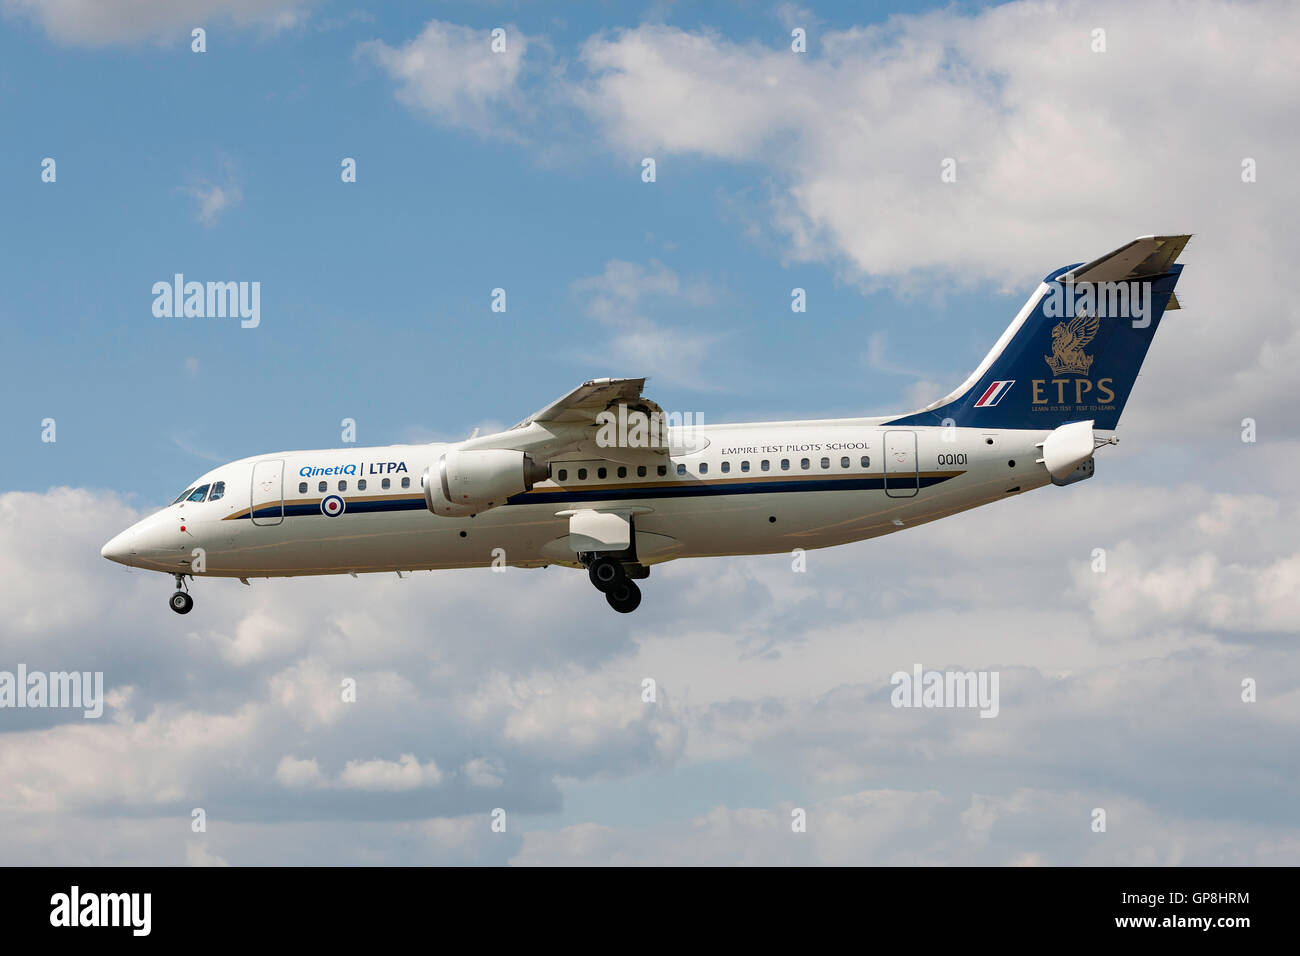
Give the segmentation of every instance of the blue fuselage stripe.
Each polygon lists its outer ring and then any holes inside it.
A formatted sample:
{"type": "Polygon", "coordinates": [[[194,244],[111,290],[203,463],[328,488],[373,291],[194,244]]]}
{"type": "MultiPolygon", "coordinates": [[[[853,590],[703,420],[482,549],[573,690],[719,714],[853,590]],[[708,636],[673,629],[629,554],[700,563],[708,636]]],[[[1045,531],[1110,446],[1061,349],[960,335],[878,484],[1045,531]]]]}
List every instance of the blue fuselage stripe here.
{"type": "MultiPolygon", "coordinates": [[[[884,476],[861,476],[857,477],[797,479],[774,481],[730,481],[713,484],[692,482],[643,488],[618,488],[607,486],[585,490],[566,489],[526,492],[507,499],[506,504],[513,505],[605,502],[709,496],[844,491],[881,491],[886,489],[884,476]]],[[[395,512],[426,509],[423,497],[406,499],[368,500],[361,498],[346,499],[345,514],[395,512]]],[[[909,491],[914,488],[927,488],[948,480],[956,475],[924,475],[919,477],[905,476],[891,477],[889,488],[896,491],[909,491]]],[[[319,503],[284,504],[282,513],[286,517],[323,516],[319,503]]],[[[252,515],[258,519],[280,517],[281,505],[259,507],[252,515]]]]}
{"type": "MultiPolygon", "coordinates": [[[[863,476],[844,478],[793,479],[778,481],[732,481],[714,484],[686,482],[679,484],[646,488],[629,488],[612,493],[608,487],[582,491],[570,489],[551,491],[536,491],[514,496],[507,500],[509,504],[580,502],[750,494],[775,494],[826,491],[859,491],[884,490],[886,486],[883,476],[863,476]]],[[[891,478],[890,489],[899,490],[929,487],[953,476],[923,476],[918,479],[910,475],[891,478]]]]}

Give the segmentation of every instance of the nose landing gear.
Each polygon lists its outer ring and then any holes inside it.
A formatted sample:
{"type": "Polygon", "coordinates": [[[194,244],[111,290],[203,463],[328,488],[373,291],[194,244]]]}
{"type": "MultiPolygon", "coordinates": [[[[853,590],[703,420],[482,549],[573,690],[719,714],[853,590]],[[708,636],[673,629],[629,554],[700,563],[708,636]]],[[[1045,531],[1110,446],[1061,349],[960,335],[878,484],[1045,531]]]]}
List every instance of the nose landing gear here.
{"type": "Polygon", "coordinates": [[[183,574],[175,574],[177,590],[170,598],[169,605],[173,611],[179,614],[187,614],[192,610],[194,602],[188,591],[183,574]]]}

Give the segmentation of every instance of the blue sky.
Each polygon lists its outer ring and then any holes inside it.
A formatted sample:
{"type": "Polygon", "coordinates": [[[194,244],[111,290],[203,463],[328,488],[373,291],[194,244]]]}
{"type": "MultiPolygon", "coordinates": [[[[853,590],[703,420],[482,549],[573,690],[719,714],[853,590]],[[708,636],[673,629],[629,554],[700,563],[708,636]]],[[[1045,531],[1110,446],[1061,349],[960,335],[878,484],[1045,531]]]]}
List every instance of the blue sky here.
{"type": "MultiPolygon", "coordinates": [[[[419,31],[424,15],[412,5],[350,20],[347,4],[324,4],[304,26],[275,33],[211,23],[206,54],[191,53],[186,35],[107,48],[62,47],[33,25],[12,17],[0,37],[0,117],[9,147],[0,156],[7,226],[0,235],[5,278],[3,375],[9,385],[0,441],[33,450],[5,486],[32,490],[67,482],[87,460],[96,462],[96,482],[156,503],[218,459],[339,443],[340,419],[354,417],[363,444],[461,436],[484,420],[510,424],[588,377],[646,374],[643,367],[598,358],[599,326],[585,315],[572,283],[601,273],[609,260],[661,265],[708,289],[707,300],[679,311],[675,302],[653,303],[653,317],[716,333],[718,344],[697,374],[650,384],[660,403],[717,421],[850,415],[905,410],[904,389],[923,374],[950,388],[979,360],[1027,292],[962,294],[958,318],[947,299],[870,290],[838,274],[835,263],[789,262],[770,229],[757,230],[774,179],[760,164],[695,156],[661,157],[657,183],[642,184],[638,159],[598,145],[590,124],[573,109],[559,109],[571,141],[515,143],[433,123],[396,101],[391,81],[357,47],[374,38],[396,45],[419,31]],[[244,280],[262,283],[262,324],[253,331],[222,320],[154,318],[151,287],[178,272],[198,281],[244,280]],[[193,191],[214,186],[240,196],[205,225],[193,191]],[[875,332],[906,375],[869,367],[862,359],[875,332]],[[33,446],[46,416],[58,422],[58,443],[33,446]],[[788,306],[794,286],[808,290],[809,313],[793,314],[788,306]],[[340,182],[340,160],[357,159],[358,183],[340,182]],[[490,312],[490,291],[506,288],[507,313],[490,312]],[[57,183],[40,182],[40,161],[57,160],[57,183]],[[944,350],[925,347],[940,334],[944,350]]],[[[572,61],[588,35],[639,23],[645,11],[586,4],[557,17],[536,4],[438,6],[439,17],[485,30],[502,23],[548,37],[558,60],[572,61]]],[[[776,13],[756,6],[717,4],[663,12],[664,22],[779,47],[786,33],[776,13]]],[[[853,5],[818,13],[828,25],[864,14],[853,5]]]]}
{"type": "Polygon", "coordinates": [[[1297,256],[1300,9],[1287,1],[1025,0],[998,5],[788,4],[393,4],[372,15],[330,0],[0,0],[0,439],[8,453],[0,490],[0,665],[104,671],[109,694],[101,722],[55,711],[0,711],[0,860],[24,863],[780,863],[1203,864],[1300,863],[1295,725],[1300,718],[1299,424],[1293,415],[1300,321],[1287,279],[1297,256]],[[1098,475],[876,540],[810,553],[803,573],[783,554],[657,566],[636,615],[611,615],[582,576],[561,568],[196,584],[197,609],[182,619],[163,608],[171,581],[103,562],[100,546],[217,462],[276,450],[338,446],[342,418],[355,418],[361,444],[459,439],[475,427],[508,426],[591,376],[646,374],[658,403],[715,422],[906,412],[949,391],[977,364],[1043,275],[1150,233],[1190,233],[1176,312],[1165,318],[1098,475]],[[1000,716],[891,708],[889,675],[916,664],[1002,673],[1000,716]],[[190,280],[260,282],[261,323],[154,317],[152,286],[180,271],[190,280]],[[495,26],[508,28],[509,56],[484,53],[495,26]],[[340,676],[358,680],[358,704],[339,704],[340,676]],[[510,808],[508,834],[487,827],[494,807],[510,808]],[[788,49],[793,25],[807,25],[807,53],[788,49]],[[209,52],[190,52],[190,27],[202,24],[209,52]],[[1112,816],[1104,836],[1087,826],[1097,806],[1112,816]],[[808,810],[808,833],[791,837],[794,807],[808,810]],[[208,810],[208,833],[189,831],[192,808],[208,810]],[[357,159],[358,182],[340,182],[342,158],[357,159]],[[807,290],[808,312],[790,312],[792,288],[807,290]],[[1258,702],[1240,700],[1242,679],[1259,680],[1258,702]],[[639,698],[647,675],[658,682],[655,707],[639,698]],[[42,158],[57,160],[57,183],[41,182],[42,158]],[[640,181],[644,156],[657,159],[657,182],[640,181]],[[41,442],[42,419],[57,420],[57,443],[41,442]]]}

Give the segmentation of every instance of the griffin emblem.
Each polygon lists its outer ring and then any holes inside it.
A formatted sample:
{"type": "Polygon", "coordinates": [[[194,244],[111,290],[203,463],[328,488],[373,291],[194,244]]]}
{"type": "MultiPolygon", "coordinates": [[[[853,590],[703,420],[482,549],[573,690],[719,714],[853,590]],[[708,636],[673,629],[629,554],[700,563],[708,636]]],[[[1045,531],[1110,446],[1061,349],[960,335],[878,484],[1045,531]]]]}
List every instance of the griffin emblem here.
{"type": "Polygon", "coordinates": [[[1069,373],[1088,376],[1093,359],[1082,350],[1094,338],[1099,328],[1099,317],[1081,313],[1068,323],[1058,323],[1051,332],[1053,355],[1043,357],[1056,378],[1069,373]]]}

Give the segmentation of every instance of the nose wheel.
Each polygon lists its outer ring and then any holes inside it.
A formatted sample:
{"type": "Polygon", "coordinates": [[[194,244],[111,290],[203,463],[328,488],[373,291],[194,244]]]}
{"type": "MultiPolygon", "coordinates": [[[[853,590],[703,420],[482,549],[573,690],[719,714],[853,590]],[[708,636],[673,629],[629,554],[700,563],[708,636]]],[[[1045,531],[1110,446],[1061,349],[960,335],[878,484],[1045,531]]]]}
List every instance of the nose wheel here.
{"type": "Polygon", "coordinates": [[[183,575],[177,573],[175,577],[178,590],[172,595],[169,601],[169,605],[173,611],[179,614],[188,614],[192,609],[195,603],[187,590],[183,575]]]}

